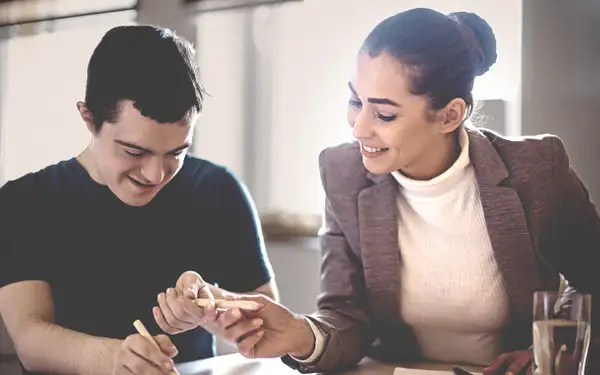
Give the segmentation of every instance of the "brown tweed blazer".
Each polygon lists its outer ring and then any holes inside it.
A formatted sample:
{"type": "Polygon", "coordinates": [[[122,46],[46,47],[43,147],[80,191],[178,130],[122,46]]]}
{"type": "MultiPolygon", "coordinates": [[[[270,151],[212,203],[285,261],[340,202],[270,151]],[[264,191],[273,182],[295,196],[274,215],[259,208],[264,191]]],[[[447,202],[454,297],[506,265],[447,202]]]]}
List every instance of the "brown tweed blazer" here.
{"type": "MultiPolygon", "coordinates": [[[[560,139],[550,135],[513,139],[507,139],[489,131],[469,128],[470,158],[475,170],[489,235],[510,302],[510,324],[505,328],[504,351],[529,348],[532,340],[532,296],[535,290],[557,290],[561,273],[573,288],[593,294],[593,338],[600,338],[600,269],[594,259],[600,252],[600,220],[584,186],[570,166],[568,156],[560,139]]],[[[401,319],[399,311],[399,272],[401,261],[398,237],[397,204],[397,183],[391,175],[373,175],[364,168],[357,143],[349,143],[324,150],[319,157],[322,180],[327,197],[324,228],[321,238],[322,249],[321,294],[318,301],[319,312],[311,316],[327,339],[324,353],[314,365],[300,364],[285,356],[283,361],[304,373],[346,368],[355,364],[367,354],[394,361],[419,360],[420,353],[410,329],[401,319]]],[[[598,362],[600,354],[598,339],[593,339],[588,368],[598,362]]]]}

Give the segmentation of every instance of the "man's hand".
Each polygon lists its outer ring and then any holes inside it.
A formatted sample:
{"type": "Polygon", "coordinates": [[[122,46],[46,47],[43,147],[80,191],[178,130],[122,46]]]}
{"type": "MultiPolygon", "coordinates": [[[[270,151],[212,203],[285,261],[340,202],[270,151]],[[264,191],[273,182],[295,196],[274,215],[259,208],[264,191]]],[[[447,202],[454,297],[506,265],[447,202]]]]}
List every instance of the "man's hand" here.
{"type": "Polygon", "coordinates": [[[502,354],[488,367],[483,370],[483,375],[510,375],[531,374],[532,350],[524,350],[522,351],[516,351],[502,354]]]}
{"type": "Polygon", "coordinates": [[[209,287],[198,273],[191,271],[187,271],[181,275],[177,281],[175,288],[169,288],[165,293],[161,293],[157,296],[158,306],[153,308],[153,315],[159,327],[165,332],[171,334],[178,334],[195,328],[199,325],[214,321],[217,317],[217,312],[214,304],[204,308],[197,306],[193,300],[197,298],[215,299],[209,287]]]}
{"type": "Polygon", "coordinates": [[[155,340],[161,349],[159,349],[154,346],[145,338],[137,333],[126,338],[120,346],[116,355],[113,371],[113,375],[160,375],[169,374],[174,368],[174,363],[172,359],[177,353],[177,350],[168,337],[164,335],[155,336],[155,340]]]}
{"type": "Polygon", "coordinates": [[[258,295],[247,295],[243,296],[225,295],[226,299],[238,299],[256,301],[262,306],[258,311],[244,311],[243,315],[248,318],[228,328],[226,336],[230,341],[237,343],[237,348],[242,355],[249,358],[275,358],[289,354],[301,358],[309,357],[314,349],[315,338],[310,327],[304,318],[293,313],[283,306],[267,297],[258,295]]]}

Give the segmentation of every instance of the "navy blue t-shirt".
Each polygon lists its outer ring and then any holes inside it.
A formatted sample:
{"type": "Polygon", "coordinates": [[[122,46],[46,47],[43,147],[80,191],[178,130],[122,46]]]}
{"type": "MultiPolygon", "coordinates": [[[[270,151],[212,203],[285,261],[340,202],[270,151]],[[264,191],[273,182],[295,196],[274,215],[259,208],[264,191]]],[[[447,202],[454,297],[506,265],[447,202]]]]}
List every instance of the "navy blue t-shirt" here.
{"type": "MultiPolygon", "coordinates": [[[[161,333],[152,316],[152,307],[157,305],[157,294],[175,286],[176,280],[185,270],[195,270],[207,281],[232,292],[249,292],[271,280],[271,269],[266,257],[256,214],[246,191],[228,170],[207,161],[188,156],[178,174],[144,207],[135,207],[124,204],[106,187],[95,182],[75,158],[67,160],[7,183],[0,190],[0,286],[24,280],[44,280],[52,287],[56,324],[76,331],[98,336],[122,339],[136,331],[131,323],[140,318],[152,334],[161,333]]],[[[214,356],[212,335],[199,328],[170,338],[179,349],[176,363],[214,356]]]]}

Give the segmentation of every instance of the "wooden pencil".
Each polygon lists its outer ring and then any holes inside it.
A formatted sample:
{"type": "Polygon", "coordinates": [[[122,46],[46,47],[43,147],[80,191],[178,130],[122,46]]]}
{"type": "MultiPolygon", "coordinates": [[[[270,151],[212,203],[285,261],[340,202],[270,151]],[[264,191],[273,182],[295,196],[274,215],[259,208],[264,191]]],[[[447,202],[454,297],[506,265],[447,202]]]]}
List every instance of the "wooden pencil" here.
{"type": "MultiPolygon", "coordinates": [[[[133,324],[139,334],[148,340],[154,346],[160,350],[162,351],[162,350],[158,344],[154,339],[140,320],[136,320],[133,324]]],[[[173,370],[173,371],[168,374],[170,375],[180,375],[176,369],[173,370]]]]}

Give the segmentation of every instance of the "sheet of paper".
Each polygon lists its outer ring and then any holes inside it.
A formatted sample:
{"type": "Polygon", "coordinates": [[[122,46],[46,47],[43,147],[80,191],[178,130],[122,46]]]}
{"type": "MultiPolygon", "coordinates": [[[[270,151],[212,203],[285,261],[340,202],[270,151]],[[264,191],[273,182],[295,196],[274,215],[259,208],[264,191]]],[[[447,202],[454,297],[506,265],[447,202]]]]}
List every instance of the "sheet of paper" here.
{"type": "MultiPolygon", "coordinates": [[[[393,375],[454,375],[452,371],[427,370],[405,368],[397,367],[394,371],[393,375]]],[[[472,373],[475,375],[482,375],[479,373],[472,373]]]]}

